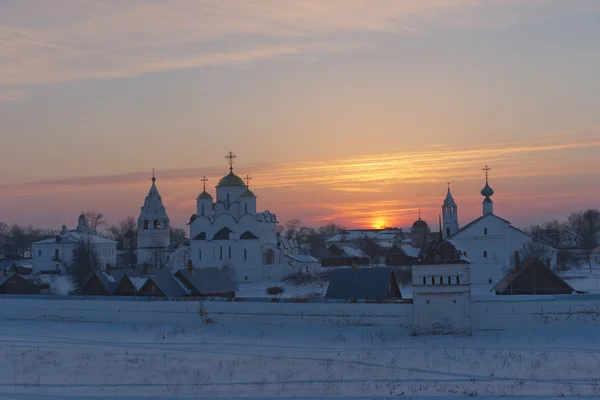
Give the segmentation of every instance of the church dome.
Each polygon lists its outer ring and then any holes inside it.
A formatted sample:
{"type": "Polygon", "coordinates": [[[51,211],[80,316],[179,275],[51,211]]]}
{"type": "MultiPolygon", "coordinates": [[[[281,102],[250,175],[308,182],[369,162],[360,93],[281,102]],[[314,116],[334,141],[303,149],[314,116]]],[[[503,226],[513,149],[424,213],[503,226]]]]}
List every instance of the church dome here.
{"type": "Polygon", "coordinates": [[[256,197],[256,195],[249,189],[245,190],[240,196],[240,198],[251,197],[256,197]]]}
{"type": "Polygon", "coordinates": [[[230,186],[238,187],[239,186],[246,186],[245,182],[239,177],[240,176],[235,175],[231,170],[230,173],[224,177],[218,182],[217,187],[230,186]]]}
{"type": "Polygon", "coordinates": [[[423,220],[419,219],[413,223],[412,228],[413,229],[423,228],[427,228],[428,226],[428,224],[423,220]]]}
{"type": "Polygon", "coordinates": [[[481,195],[487,197],[489,197],[493,195],[494,194],[494,190],[488,185],[487,181],[485,186],[481,191],[481,195]]]}
{"type": "Polygon", "coordinates": [[[213,199],[211,195],[209,193],[204,190],[203,192],[198,195],[197,199],[199,200],[204,199],[208,199],[212,200],[213,199]]]}

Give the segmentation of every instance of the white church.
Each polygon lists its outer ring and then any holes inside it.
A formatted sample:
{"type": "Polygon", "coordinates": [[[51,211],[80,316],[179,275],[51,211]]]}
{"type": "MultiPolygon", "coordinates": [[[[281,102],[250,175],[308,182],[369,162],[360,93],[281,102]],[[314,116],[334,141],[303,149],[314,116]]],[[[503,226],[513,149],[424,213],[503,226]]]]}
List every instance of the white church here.
{"type": "MultiPolygon", "coordinates": [[[[533,237],[515,227],[508,221],[494,214],[494,204],[491,197],[495,194],[489,183],[489,169],[486,165],[485,170],[486,183],[480,194],[484,197],[482,204],[482,215],[461,228],[458,224],[458,208],[449,188],[442,206],[442,226],[444,238],[449,240],[456,248],[461,250],[466,258],[471,262],[470,269],[470,279],[472,284],[493,285],[503,278],[511,267],[512,258],[516,251],[521,250],[525,244],[533,242],[533,237]]],[[[554,257],[550,262],[555,262],[554,257]]]]}
{"type": "Polygon", "coordinates": [[[267,210],[257,212],[257,197],[249,188],[251,177],[247,175],[245,181],[234,173],[233,168],[236,156],[230,151],[226,157],[229,164],[229,173],[219,180],[216,186],[216,199],[206,191],[206,177],[202,177],[203,189],[196,199],[196,213],[191,216],[189,224],[190,232],[190,244],[170,250],[169,219],[156,185],[156,178],[152,177],[152,185],[142,207],[138,222],[138,264],[148,264],[155,267],[164,264],[172,269],[185,268],[190,260],[194,268],[216,267],[229,269],[234,271],[237,282],[250,282],[264,280],[278,280],[287,275],[299,272],[314,273],[321,266],[317,260],[301,252],[296,241],[277,237],[277,220],[276,215],[267,210]]]}

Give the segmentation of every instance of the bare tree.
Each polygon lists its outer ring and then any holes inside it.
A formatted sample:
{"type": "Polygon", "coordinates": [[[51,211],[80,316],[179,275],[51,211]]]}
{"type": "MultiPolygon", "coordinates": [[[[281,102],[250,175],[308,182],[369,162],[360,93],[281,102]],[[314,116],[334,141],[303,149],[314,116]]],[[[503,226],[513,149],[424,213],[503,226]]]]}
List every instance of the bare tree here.
{"type": "MultiPolygon", "coordinates": [[[[538,242],[528,242],[523,245],[518,251],[519,255],[519,263],[524,266],[535,260],[538,260],[542,262],[546,265],[550,263],[553,257],[553,250],[548,246],[538,242]]],[[[516,267],[517,260],[515,255],[511,255],[511,261],[512,267],[516,267]]]]}
{"type": "Polygon", "coordinates": [[[170,230],[170,232],[171,244],[176,246],[184,244],[188,239],[185,230],[184,230],[180,228],[175,228],[170,230]]]}
{"type": "Polygon", "coordinates": [[[285,225],[285,237],[289,239],[292,239],[296,237],[301,224],[300,220],[296,219],[292,219],[288,221],[287,221],[285,225]]]}
{"type": "Polygon", "coordinates": [[[72,281],[74,292],[79,292],[95,271],[99,271],[102,267],[100,263],[99,258],[89,239],[81,239],[79,242],[75,250],[75,256],[71,265],[67,265],[67,273],[72,281]]]}
{"type": "Polygon", "coordinates": [[[111,225],[107,230],[108,236],[112,239],[118,242],[118,249],[122,251],[122,258],[121,262],[127,266],[131,267],[136,264],[137,236],[137,229],[138,231],[137,223],[134,217],[129,216],[115,225],[111,225]]]}
{"type": "Polygon", "coordinates": [[[581,238],[581,247],[585,252],[586,260],[591,270],[591,253],[598,245],[596,238],[596,234],[600,231],[600,210],[596,209],[590,209],[583,211],[575,212],[568,216],[567,221],[568,226],[576,232],[581,238]]]}
{"type": "Polygon", "coordinates": [[[106,225],[106,220],[103,213],[90,210],[83,211],[83,214],[86,218],[88,226],[91,230],[96,231],[101,227],[106,225]]]}
{"type": "Polygon", "coordinates": [[[6,236],[10,232],[10,228],[9,225],[3,222],[0,222],[0,237],[2,237],[6,236]]]}
{"type": "Polygon", "coordinates": [[[276,227],[276,230],[277,236],[283,236],[285,232],[285,227],[281,225],[278,224],[276,227]]]}

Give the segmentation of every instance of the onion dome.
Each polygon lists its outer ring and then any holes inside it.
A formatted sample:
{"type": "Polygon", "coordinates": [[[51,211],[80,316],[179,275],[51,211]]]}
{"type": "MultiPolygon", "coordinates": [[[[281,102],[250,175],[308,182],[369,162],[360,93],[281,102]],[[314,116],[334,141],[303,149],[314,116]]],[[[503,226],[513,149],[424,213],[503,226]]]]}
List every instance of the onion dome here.
{"type": "Polygon", "coordinates": [[[207,199],[212,200],[213,198],[209,193],[204,190],[203,192],[198,195],[197,199],[199,200],[203,199],[207,199]]]}
{"type": "Polygon", "coordinates": [[[419,218],[418,220],[413,223],[412,228],[412,229],[427,228],[428,226],[428,224],[423,220],[419,218]]]}
{"type": "Polygon", "coordinates": [[[250,198],[254,197],[255,199],[256,195],[249,189],[248,189],[242,193],[239,197],[241,198],[245,198],[250,197],[250,198]]]}
{"type": "Polygon", "coordinates": [[[481,190],[481,194],[482,196],[489,197],[493,195],[494,194],[494,190],[490,187],[486,178],[486,183],[485,187],[481,190]]]}
{"type": "Polygon", "coordinates": [[[242,186],[242,187],[246,186],[246,183],[240,177],[236,175],[231,171],[230,172],[230,173],[224,177],[218,182],[217,187],[222,187],[226,186],[231,187],[238,187],[242,186]]]}

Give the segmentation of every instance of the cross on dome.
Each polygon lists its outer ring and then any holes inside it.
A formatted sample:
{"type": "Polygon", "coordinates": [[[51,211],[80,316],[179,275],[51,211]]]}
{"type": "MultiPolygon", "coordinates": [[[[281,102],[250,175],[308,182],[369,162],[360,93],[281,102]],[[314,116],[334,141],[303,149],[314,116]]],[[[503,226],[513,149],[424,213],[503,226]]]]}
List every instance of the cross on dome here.
{"type": "Polygon", "coordinates": [[[206,191],[206,183],[208,180],[204,175],[201,180],[201,181],[203,184],[203,190],[206,191]]]}
{"type": "Polygon", "coordinates": [[[233,169],[234,161],[237,156],[231,151],[229,151],[229,153],[224,157],[227,159],[230,166],[230,171],[234,170],[233,169]]]}
{"type": "Polygon", "coordinates": [[[489,171],[492,169],[487,166],[489,165],[486,165],[483,169],[484,173],[485,171],[486,181],[488,180],[489,171]]]}
{"type": "Polygon", "coordinates": [[[156,181],[155,174],[155,170],[153,167],[152,172],[152,182],[154,183],[156,181]]]}
{"type": "Polygon", "coordinates": [[[249,185],[250,181],[252,178],[251,176],[247,174],[244,178],[246,182],[246,185],[249,189],[249,185]]]}

